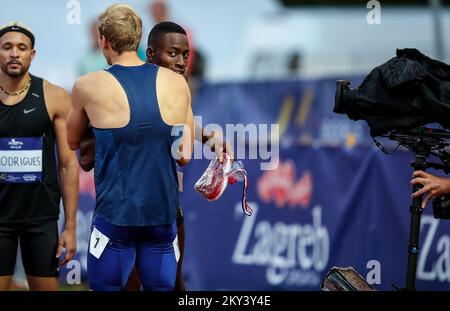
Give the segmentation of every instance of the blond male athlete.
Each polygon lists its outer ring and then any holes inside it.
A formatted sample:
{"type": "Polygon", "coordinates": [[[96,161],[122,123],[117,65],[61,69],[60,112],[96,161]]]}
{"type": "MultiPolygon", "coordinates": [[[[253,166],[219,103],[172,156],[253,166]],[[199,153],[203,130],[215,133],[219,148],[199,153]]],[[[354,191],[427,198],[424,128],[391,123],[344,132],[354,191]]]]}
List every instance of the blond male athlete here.
{"type": "Polygon", "coordinates": [[[112,5],[99,16],[100,45],[110,68],[104,71],[95,72],[82,77],[75,83],[72,94],[73,106],[67,122],[68,142],[71,149],[78,149],[90,121],[93,128],[96,141],[95,175],[96,201],[88,258],[88,276],[90,288],[94,290],[123,290],[135,264],[144,290],[174,290],[177,267],[173,246],[176,230],[176,213],[178,205],[178,187],[176,164],[185,165],[190,161],[194,136],[194,124],[190,101],[190,93],[185,79],[180,75],[168,69],[145,63],[139,59],[136,53],[142,34],[142,23],[140,17],[129,5],[112,5]],[[183,130],[180,139],[176,136],[182,126],[183,130]]]}

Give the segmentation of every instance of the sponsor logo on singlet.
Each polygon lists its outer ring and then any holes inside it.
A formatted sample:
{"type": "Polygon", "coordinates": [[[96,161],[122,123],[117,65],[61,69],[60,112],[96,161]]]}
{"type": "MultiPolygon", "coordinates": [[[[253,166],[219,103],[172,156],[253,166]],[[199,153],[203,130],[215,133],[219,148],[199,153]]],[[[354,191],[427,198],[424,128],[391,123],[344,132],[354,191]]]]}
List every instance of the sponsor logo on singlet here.
{"type": "Polygon", "coordinates": [[[42,154],[43,144],[42,137],[16,137],[14,138],[0,138],[0,183],[28,183],[40,181],[42,176],[42,154]]]}

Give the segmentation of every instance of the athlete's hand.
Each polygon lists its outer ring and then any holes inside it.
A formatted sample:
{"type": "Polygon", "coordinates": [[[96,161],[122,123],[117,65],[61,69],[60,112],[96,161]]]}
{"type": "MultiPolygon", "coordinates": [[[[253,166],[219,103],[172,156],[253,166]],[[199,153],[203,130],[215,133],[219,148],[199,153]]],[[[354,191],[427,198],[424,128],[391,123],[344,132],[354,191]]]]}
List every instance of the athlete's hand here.
{"type": "Polygon", "coordinates": [[[232,146],[227,142],[225,141],[222,146],[223,146],[223,152],[225,152],[230,158],[230,159],[232,163],[235,159],[234,151],[232,146]]]}
{"type": "Polygon", "coordinates": [[[439,177],[429,174],[423,171],[415,171],[413,174],[413,179],[411,180],[411,184],[414,185],[420,184],[424,186],[423,187],[411,195],[414,198],[418,197],[426,193],[428,194],[425,197],[422,202],[422,208],[424,208],[430,199],[434,197],[446,194],[450,194],[450,178],[439,177]]]}
{"type": "Polygon", "coordinates": [[[65,258],[59,260],[61,266],[72,260],[76,250],[76,230],[74,229],[64,229],[59,239],[59,241],[56,256],[58,259],[61,256],[63,248],[67,249],[66,250],[65,258]]]}
{"type": "Polygon", "coordinates": [[[92,128],[88,128],[85,135],[80,143],[79,150],[79,163],[83,170],[87,172],[91,170],[94,166],[95,156],[95,136],[94,136],[92,128]]]}
{"type": "Polygon", "coordinates": [[[214,140],[214,142],[211,147],[211,151],[215,152],[220,162],[224,161],[223,160],[223,153],[226,153],[230,158],[230,159],[232,163],[235,159],[233,147],[227,142],[226,141],[214,140]]]}

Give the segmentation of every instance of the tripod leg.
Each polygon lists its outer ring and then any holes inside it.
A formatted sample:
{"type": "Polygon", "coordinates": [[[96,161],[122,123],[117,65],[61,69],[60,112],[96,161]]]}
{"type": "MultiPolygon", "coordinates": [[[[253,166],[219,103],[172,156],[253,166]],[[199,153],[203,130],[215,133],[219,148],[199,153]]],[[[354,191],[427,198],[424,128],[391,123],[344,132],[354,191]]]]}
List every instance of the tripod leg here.
{"type": "MultiPolygon", "coordinates": [[[[422,196],[414,199],[410,208],[411,217],[410,230],[409,242],[408,247],[408,261],[407,272],[406,291],[415,291],[416,270],[417,264],[417,257],[419,253],[419,242],[420,226],[422,211],[421,205],[422,203],[422,196]]],[[[415,160],[412,164],[415,170],[426,170],[426,157],[418,153],[415,160]]],[[[413,192],[418,191],[421,186],[417,185],[413,187],[413,192]]]]}

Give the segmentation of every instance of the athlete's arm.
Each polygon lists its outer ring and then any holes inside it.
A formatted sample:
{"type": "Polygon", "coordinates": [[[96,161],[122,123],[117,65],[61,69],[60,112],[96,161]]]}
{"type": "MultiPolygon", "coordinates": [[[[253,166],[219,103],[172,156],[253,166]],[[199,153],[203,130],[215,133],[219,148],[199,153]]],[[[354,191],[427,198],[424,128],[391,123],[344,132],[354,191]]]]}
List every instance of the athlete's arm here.
{"type": "Polygon", "coordinates": [[[89,81],[84,76],[77,80],[73,87],[72,94],[72,107],[69,113],[67,121],[67,140],[70,150],[77,150],[79,147],[88,127],[89,121],[84,106],[88,99],[89,81]]]}
{"type": "Polygon", "coordinates": [[[183,76],[163,67],[159,67],[156,83],[156,88],[158,103],[163,121],[170,126],[183,128],[182,136],[174,142],[178,144],[177,149],[172,149],[172,155],[180,166],[184,166],[190,161],[192,153],[195,134],[195,128],[193,115],[191,107],[191,94],[187,83],[183,76]]]}
{"type": "Polygon", "coordinates": [[[193,114],[191,106],[191,96],[189,88],[187,84],[184,79],[180,79],[177,81],[180,85],[177,88],[179,93],[180,105],[185,112],[184,115],[183,128],[183,132],[179,149],[181,157],[177,161],[178,165],[185,166],[190,160],[192,156],[193,147],[195,135],[195,127],[193,114]]]}
{"type": "Polygon", "coordinates": [[[56,255],[59,258],[64,247],[67,251],[64,259],[60,261],[62,265],[73,259],[76,249],[76,211],[78,202],[79,174],[79,168],[77,160],[76,153],[70,150],[66,138],[67,134],[66,129],[66,120],[71,105],[70,98],[66,91],[59,87],[46,83],[45,86],[45,99],[48,104],[49,110],[53,121],[53,125],[56,136],[56,140],[59,169],[59,175],[64,209],[65,221],[64,230],[60,237],[56,255]]]}

